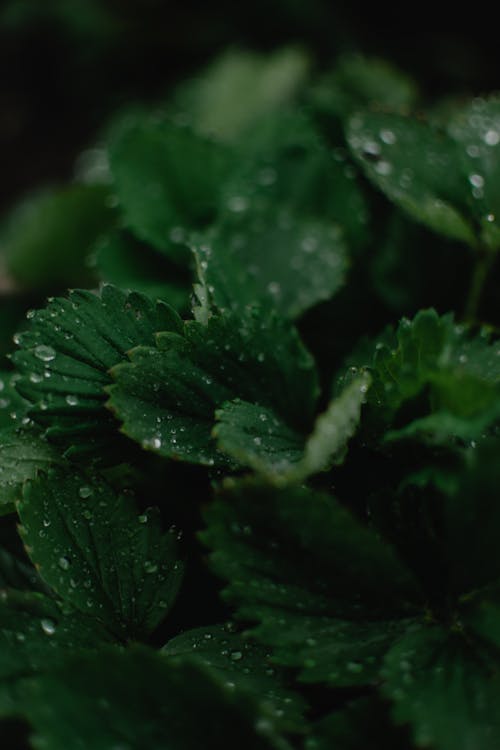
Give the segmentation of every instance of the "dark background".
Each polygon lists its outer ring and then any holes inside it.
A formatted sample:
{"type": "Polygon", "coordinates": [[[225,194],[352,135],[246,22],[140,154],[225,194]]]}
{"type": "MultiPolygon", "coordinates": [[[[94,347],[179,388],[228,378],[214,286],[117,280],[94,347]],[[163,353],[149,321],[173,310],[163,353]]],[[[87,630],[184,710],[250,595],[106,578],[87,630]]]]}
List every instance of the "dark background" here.
{"type": "Polygon", "coordinates": [[[318,69],[329,67],[341,53],[356,51],[384,57],[416,77],[426,102],[444,94],[471,94],[494,89],[498,82],[499,63],[496,43],[454,32],[381,29],[352,3],[332,3],[325,0],[254,0],[248,3],[235,3],[228,0],[189,2],[156,0],[5,0],[0,3],[0,149],[2,172],[0,183],[0,216],[34,187],[67,179],[72,172],[75,155],[91,142],[108,115],[129,100],[154,100],[165,96],[176,82],[195,71],[228,46],[242,46],[265,51],[285,44],[300,43],[311,53],[318,69]]]}

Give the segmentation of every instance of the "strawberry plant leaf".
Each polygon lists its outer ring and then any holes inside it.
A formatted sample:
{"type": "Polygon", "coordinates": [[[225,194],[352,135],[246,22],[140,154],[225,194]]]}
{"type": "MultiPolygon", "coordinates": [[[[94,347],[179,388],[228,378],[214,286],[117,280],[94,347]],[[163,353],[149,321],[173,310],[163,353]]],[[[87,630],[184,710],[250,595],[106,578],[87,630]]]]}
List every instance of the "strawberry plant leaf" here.
{"type": "Polygon", "coordinates": [[[498,163],[498,146],[500,142],[500,97],[495,94],[483,99],[476,99],[452,117],[448,125],[448,132],[459,145],[458,153],[463,171],[469,185],[471,210],[475,215],[482,229],[482,239],[489,246],[496,249],[500,248],[500,217],[497,209],[500,198],[500,169],[498,163]]]}
{"type": "Polygon", "coordinates": [[[298,475],[304,477],[327,469],[335,462],[340,462],[347,450],[347,444],[357,430],[361,416],[361,411],[371,384],[371,376],[366,371],[352,380],[337,397],[331,400],[326,410],[316,420],[313,431],[306,442],[303,459],[297,468],[298,475]]]}
{"type": "Polygon", "coordinates": [[[348,124],[348,141],[354,156],[364,169],[368,177],[396,204],[413,218],[439,233],[475,246],[476,239],[467,208],[468,187],[460,168],[457,145],[450,137],[424,122],[398,115],[373,112],[353,115],[348,124]]]}
{"type": "Polygon", "coordinates": [[[239,400],[226,404],[215,413],[218,420],[212,434],[217,438],[219,449],[229,454],[239,463],[252,468],[276,483],[283,484],[302,481],[310,475],[327,470],[334,461],[341,461],[349,440],[353,435],[359,423],[361,410],[370,382],[370,376],[365,372],[347,386],[339,396],[331,401],[326,411],[317,418],[312,432],[308,438],[291,429],[271,411],[260,406],[239,400]]]}
{"type": "Polygon", "coordinates": [[[31,592],[48,593],[49,590],[40,578],[34,567],[6,549],[0,547],[0,590],[9,589],[14,589],[18,591],[22,591],[26,590],[31,592]]]}
{"type": "Polygon", "coordinates": [[[395,727],[390,718],[385,703],[375,696],[356,700],[350,703],[346,708],[329,714],[314,725],[312,731],[312,736],[305,742],[305,750],[359,750],[364,747],[368,747],[372,750],[414,750],[406,730],[400,727],[395,727]]]}
{"type": "Polygon", "coordinates": [[[110,451],[116,434],[116,425],[104,407],[106,396],[103,388],[111,382],[108,370],[126,357],[127,351],[139,344],[152,344],[157,331],[180,330],[181,322],[174,310],[161,302],[155,303],[145,296],[134,292],[127,293],[106,284],[98,294],[81,290],[70,292],[67,298],[57,298],[50,301],[46,308],[30,313],[30,327],[16,339],[21,347],[12,357],[20,375],[16,383],[19,393],[31,403],[30,416],[45,429],[45,435],[65,448],[73,448],[73,452],[105,453],[110,451]]]}
{"type": "Polygon", "coordinates": [[[473,642],[461,633],[451,633],[440,627],[435,626],[410,630],[387,654],[383,674],[385,681],[383,687],[383,693],[394,701],[394,718],[398,723],[411,722],[415,743],[419,746],[431,745],[439,750],[464,750],[474,747],[489,750],[497,749],[500,738],[500,722],[497,709],[500,693],[500,677],[491,666],[498,658],[498,654],[493,654],[479,641],[473,642]]]}
{"type": "Polygon", "coordinates": [[[215,414],[217,421],[212,433],[217,440],[217,448],[233,458],[240,464],[250,467],[258,472],[276,480],[284,479],[302,458],[304,450],[304,436],[291,428],[270,409],[266,409],[259,405],[238,399],[225,403],[215,414]]]}
{"type": "Polygon", "coordinates": [[[27,406],[26,402],[18,393],[15,387],[15,383],[18,378],[17,374],[2,372],[0,370],[0,430],[9,427],[13,427],[20,421],[24,419],[27,406]]]}
{"type": "Polygon", "coordinates": [[[25,201],[11,214],[2,233],[2,246],[5,252],[7,268],[14,279],[25,288],[53,288],[59,286],[84,285],[93,281],[93,275],[86,264],[90,249],[97,237],[111,225],[113,214],[106,202],[108,191],[106,187],[94,185],[75,185],[57,190],[45,191],[25,201]]]}
{"type": "Polygon", "coordinates": [[[279,218],[282,226],[292,222],[294,217],[332,223],[341,228],[348,247],[357,249],[367,242],[368,205],[356,178],[357,168],[346,160],[346,154],[341,150],[333,153],[312,120],[302,112],[295,110],[285,110],[261,121],[238,147],[239,160],[223,188],[221,199],[221,214],[218,218],[243,231],[251,225],[251,220],[261,223],[266,219],[279,218]]]}
{"type": "Polygon", "coordinates": [[[179,87],[174,98],[174,107],[188,117],[197,131],[224,141],[233,141],[252,134],[250,129],[293,100],[304,82],[308,73],[309,61],[302,50],[289,48],[279,50],[273,54],[264,56],[249,51],[231,50],[215,60],[198,78],[179,87]]]}
{"type": "Polygon", "coordinates": [[[258,210],[250,210],[248,225],[234,221],[216,225],[217,229],[208,235],[207,240],[196,247],[196,252],[201,268],[205,268],[207,283],[213,290],[213,301],[218,308],[240,311],[255,302],[274,308],[281,314],[292,319],[298,317],[310,307],[333,296],[344,284],[347,267],[347,256],[345,244],[340,231],[336,225],[309,219],[296,218],[286,210],[281,213],[281,218],[277,224],[275,215],[259,217],[258,210]]]}
{"type": "Polygon", "coordinates": [[[478,636],[492,644],[498,650],[500,647],[500,603],[498,599],[498,591],[497,589],[495,599],[489,598],[476,603],[474,609],[468,613],[467,622],[478,636]]]}
{"type": "Polygon", "coordinates": [[[112,373],[116,383],[108,389],[110,394],[109,406],[124,423],[124,432],[147,448],[165,456],[198,463],[228,465],[227,458],[217,450],[211,434],[215,421],[215,411],[226,402],[239,398],[275,411],[293,430],[306,430],[312,419],[318,389],[316,372],[312,358],[303,346],[294,328],[274,315],[265,315],[258,311],[250,311],[243,317],[228,315],[210,318],[206,326],[193,321],[184,324],[183,335],[166,333],[157,336],[157,348],[140,347],[131,352],[131,361],[113,368],[112,373]]]}
{"type": "Polygon", "coordinates": [[[118,495],[104,481],[69,471],[54,471],[26,483],[22,500],[18,505],[22,536],[28,553],[44,580],[71,606],[86,615],[94,618],[118,638],[139,638],[153,631],[168,612],[174,601],[182,579],[183,565],[179,558],[175,534],[162,532],[158,510],[152,509],[140,515],[132,499],[124,494],[118,495]]]}
{"type": "Polygon", "coordinates": [[[126,224],[139,237],[163,252],[173,261],[185,266],[189,256],[186,245],[189,230],[205,228],[215,217],[218,194],[230,160],[230,152],[221,144],[203,137],[192,130],[167,121],[144,118],[126,118],[113,128],[109,146],[110,164],[115,188],[126,224]]]}
{"type": "Polygon", "coordinates": [[[36,673],[52,670],[61,665],[69,654],[95,648],[108,640],[106,634],[95,621],[75,612],[63,612],[56,602],[39,593],[2,590],[0,594],[0,715],[5,715],[18,707],[19,695],[19,682],[36,673]]]}
{"type": "Polygon", "coordinates": [[[364,198],[354,178],[355,169],[334,158],[309,119],[300,113],[285,111],[260,123],[239,149],[240,161],[230,179],[223,185],[220,211],[217,222],[194,246],[216,305],[222,308],[242,309],[256,300],[276,308],[287,317],[297,317],[310,307],[333,296],[344,285],[349,259],[348,250],[357,249],[366,242],[367,209],[364,198]]]}
{"type": "Polygon", "coordinates": [[[449,588],[456,597],[496,585],[500,579],[500,560],[498,554],[498,535],[500,531],[500,509],[495,495],[500,479],[500,468],[498,464],[498,451],[500,445],[498,439],[489,439],[473,450],[465,468],[458,476],[457,490],[445,496],[442,518],[442,532],[444,539],[443,555],[449,588]]]}
{"type": "Polygon", "coordinates": [[[289,744],[278,735],[272,717],[248,696],[223,686],[199,665],[188,663],[172,663],[163,656],[143,647],[134,646],[125,651],[107,649],[92,658],[76,659],[56,673],[38,678],[25,691],[26,712],[34,728],[33,746],[61,750],[76,750],[83,745],[94,750],[107,750],[111,747],[125,746],[131,750],[162,750],[166,748],[219,750],[221,746],[238,747],[242,750],[289,750],[289,744]]]}
{"type": "Polygon", "coordinates": [[[104,237],[95,245],[95,265],[101,281],[112,284],[124,290],[132,290],[146,295],[153,299],[161,299],[179,311],[188,311],[188,306],[190,289],[189,280],[180,275],[178,269],[159,253],[141,245],[127,234],[115,232],[104,237]]]}
{"type": "Polygon", "coordinates": [[[384,110],[407,111],[415,104],[417,97],[417,87],[415,82],[408,76],[383,59],[356,54],[343,56],[338,61],[334,70],[327,73],[312,87],[311,98],[313,105],[322,114],[344,119],[354,111],[370,106],[377,105],[384,110]]]}
{"type": "Polygon", "coordinates": [[[273,657],[277,663],[299,668],[301,680],[342,685],[368,684],[376,679],[381,657],[394,638],[406,627],[419,599],[418,588],[409,573],[399,562],[391,549],[369,529],[362,526],[332,498],[299,488],[275,489],[256,483],[239,483],[228,485],[225,496],[206,511],[208,526],[201,539],[212,549],[211,561],[214,570],[229,583],[223,595],[236,606],[240,618],[260,623],[251,630],[257,640],[273,648],[273,657]]]}
{"type": "Polygon", "coordinates": [[[274,711],[276,723],[289,731],[303,728],[305,703],[299,695],[286,688],[284,672],[274,665],[267,650],[243,635],[231,624],[195,628],[172,639],[163,647],[162,652],[171,657],[190,657],[190,661],[201,662],[221,684],[236,690],[253,694],[258,699],[269,704],[270,710],[274,711]]]}
{"type": "Polygon", "coordinates": [[[20,487],[25,480],[34,478],[38,470],[61,464],[62,460],[57,451],[48,443],[33,431],[17,431],[10,429],[0,430],[0,516],[4,510],[10,510],[12,505],[20,496],[20,487]]]}
{"type": "MultiPolygon", "coordinates": [[[[482,335],[473,337],[468,329],[455,323],[451,315],[439,316],[433,309],[418,312],[413,320],[403,319],[393,337],[387,332],[384,342],[376,345],[371,368],[373,383],[368,394],[366,415],[368,431],[380,435],[380,431],[394,424],[404,405],[422,396],[421,410],[425,413],[404,425],[399,419],[398,429],[385,434],[386,439],[390,440],[421,435],[435,441],[444,442],[450,438],[474,439],[499,419],[500,371],[499,344],[482,335]]],[[[368,365],[368,358],[364,355],[363,361],[368,365]]]]}

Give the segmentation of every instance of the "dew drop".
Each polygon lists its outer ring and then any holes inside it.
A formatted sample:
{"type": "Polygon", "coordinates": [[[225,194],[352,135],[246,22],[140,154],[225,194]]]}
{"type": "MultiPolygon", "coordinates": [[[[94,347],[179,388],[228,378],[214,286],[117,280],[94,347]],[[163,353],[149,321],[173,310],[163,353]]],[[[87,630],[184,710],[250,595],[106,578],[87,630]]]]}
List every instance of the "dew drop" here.
{"type": "Polygon", "coordinates": [[[247,210],[248,206],[248,200],[246,197],[242,196],[235,195],[235,196],[230,197],[227,203],[229,210],[235,213],[241,213],[247,210]]]}
{"type": "Polygon", "coordinates": [[[474,174],[470,174],[468,178],[472,186],[476,188],[482,188],[484,185],[484,179],[482,175],[475,173],[474,174]]]}
{"type": "Polygon", "coordinates": [[[258,179],[259,183],[263,186],[269,186],[273,184],[276,180],[277,175],[275,169],[271,167],[266,167],[261,170],[259,174],[258,179]]]}
{"type": "Polygon", "coordinates": [[[281,292],[281,287],[279,283],[277,282],[270,282],[267,287],[268,291],[268,292],[274,296],[278,296],[281,292]]]}
{"type": "Polygon", "coordinates": [[[81,498],[86,499],[90,497],[93,493],[93,491],[91,487],[87,486],[81,486],[79,490],[79,494],[81,498]]]}
{"type": "Polygon", "coordinates": [[[303,239],[301,244],[302,250],[307,253],[312,253],[316,250],[318,245],[318,241],[316,237],[312,236],[308,236],[303,239]]]}
{"type": "Polygon", "coordinates": [[[145,561],[144,565],[144,569],[147,574],[152,574],[157,572],[158,570],[158,565],[155,563],[151,561],[145,561]]]}
{"type": "Polygon", "coordinates": [[[51,347],[43,344],[35,347],[34,351],[34,355],[39,359],[45,362],[49,362],[55,359],[56,355],[55,350],[51,347]]]}
{"type": "Polygon", "coordinates": [[[376,142],[371,140],[367,140],[363,142],[362,147],[364,153],[373,156],[378,156],[380,153],[380,145],[376,142]]]}
{"type": "Polygon", "coordinates": [[[493,146],[497,145],[500,141],[500,133],[496,130],[490,129],[486,131],[483,137],[484,142],[489,146],[493,146]]]}
{"type": "Polygon", "coordinates": [[[382,129],[379,134],[381,139],[385,144],[389,145],[393,145],[398,140],[395,134],[392,130],[386,129],[382,129]]]}
{"type": "Polygon", "coordinates": [[[58,564],[61,569],[65,571],[69,569],[70,565],[70,563],[69,559],[63,556],[59,558],[58,564]]]}
{"type": "Polygon", "coordinates": [[[180,226],[176,226],[171,229],[169,233],[169,239],[173,242],[178,244],[185,241],[186,235],[184,228],[180,226]]]}
{"type": "Polygon", "coordinates": [[[389,162],[384,160],[381,160],[375,164],[374,168],[377,173],[383,176],[389,175],[392,171],[392,166],[389,162]]]}
{"type": "Polygon", "coordinates": [[[256,732],[260,734],[269,734],[274,728],[272,723],[269,719],[260,718],[255,725],[256,732]]]}
{"type": "Polygon", "coordinates": [[[79,401],[77,396],[70,394],[66,396],[65,400],[67,404],[71,406],[75,406],[78,405],[79,401]]]}
{"type": "Polygon", "coordinates": [[[51,620],[47,618],[43,618],[40,622],[40,625],[43,632],[47,635],[52,635],[55,633],[56,629],[55,623],[51,620]]]}
{"type": "Polygon", "coordinates": [[[354,674],[361,673],[363,669],[363,665],[358,662],[348,662],[347,665],[347,669],[349,672],[354,674]]]}

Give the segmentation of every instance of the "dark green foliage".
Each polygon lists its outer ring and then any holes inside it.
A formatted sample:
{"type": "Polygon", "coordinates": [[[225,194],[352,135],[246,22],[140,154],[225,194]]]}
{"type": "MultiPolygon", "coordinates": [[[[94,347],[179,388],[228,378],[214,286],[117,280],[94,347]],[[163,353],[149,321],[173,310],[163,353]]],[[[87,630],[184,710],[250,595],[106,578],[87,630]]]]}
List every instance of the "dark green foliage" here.
{"type": "MultiPolygon", "coordinates": [[[[312,420],[318,388],[314,362],[303,346],[294,328],[274,314],[252,310],[240,316],[233,314],[210,317],[206,325],[190,320],[178,333],[162,333],[156,336],[156,348],[140,347],[131,352],[130,361],[114,368],[112,372],[116,384],[111,386],[109,406],[123,421],[126,434],[162,455],[198,463],[227,465],[227,458],[217,452],[211,437],[215,411],[227,401],[237,397],[275,410],[285,424],[298,430],[307,430],[312,420]]],[[[262,432],[267,432],[267,426],[262,422],[262,432]]]]}
{"type": "Polygon", "coordinates": [[[90,250],[97,237],[111,226],[113,216],[109,204],[109,190],[101,185],[75,185],[63,189],[43,192],[23,202],[11,216],[0,235],[8,271],[16,282],[26,288],[39,288],[43,290],[92,283],[93,276],[86,263],[90,250]]]}
{"type": "MultiPolygon", "coordinates": [[[[500,503],[500,319],[498,297],[500,103],[497,96],[429,103],[411,78],[379,58],[341,57],[332,70],[313,66],[305,50],[289,48],[267,55],[233,49],[154,107],[128,104],[102,129],[105,141],[78,158],[75,183],[36,197],[11,213],[1,228],[0,297],[0,576],[0,738],[41,750],[189,750],[231,748],[246,750],[497,750],[500,745],[500,503]],[[6,357],[13,327],[16,350],[6,357]]],[[[98,1],[90,3],[51,3],[47,13],[80,40],[108,21],[103,39],[124,32],[111,10],[100,16],[98,1]]],[[[33,3],[9,3],[0,23],[20,24],[37,12],[33,3]]]]}
{"type": "Polygon", "coordinates": [[[39,476],[36,481],[25,485],[23,498],[17,506],[21,523],[20,532],[29,555],[44,579],[64,600],[77,610],[86,614],[92,612],[95,619],[119,638],[137,638],[152,631],[171,608],[182,579],[183,564],[178,558],[175,532],[162,533],[157,510],[151,509],[139,514],[130,497],[117,495],[99,479],[62,471],[51,471],[47,477],[39,476]]]}
{"type": "Polygon", "coordinates": [[[109,369],[126,357],[126,352],[139,344],[153,343],[156,330],[178,330],[182,323],[173,310],[161,302],[155,303],[147,297],[136,292],[126,293],[107,285],[97,294],[85,291],[72,291],[67,299],[58,298],[51,300],[46,309],[28,312],[30,327],[16,339],[23,346],[12,358],[22,376],[16,381],[16,389],[31,404],[27,414],[43,427],[47,436],[67,448],[85,452],[97,452],[107,448],[117,427],[103,406],[106,398],[105,388],[110,382],[109,369]]]}
{"type": "Polygon", "coordinates": [[[95,657],[70,661],[59,671],[26,685],[23,696],[27,713],[34,727],[33,746],[68,750],[84,746],[101,750],[121,744],[134,750],[162,750],[167,747],[215,750],[223,744],[240,747],[244,750],[286,750],[290,747],[277,733],[272,719],[264,708],[259,711],[259,702],[219,684],[204,670],[191,663],[169,663],[166,659],[150,650],[133,647],[127,652],[107,649],[95,657]]]}

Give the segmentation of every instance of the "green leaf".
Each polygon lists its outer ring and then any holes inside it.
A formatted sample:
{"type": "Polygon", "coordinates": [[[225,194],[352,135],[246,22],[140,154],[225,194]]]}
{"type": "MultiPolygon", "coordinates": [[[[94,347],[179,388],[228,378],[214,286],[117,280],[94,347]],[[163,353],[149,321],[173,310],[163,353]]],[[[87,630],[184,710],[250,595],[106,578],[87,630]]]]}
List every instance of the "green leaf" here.
{"type": "Polygon", "coordinates": [[[470,193],[470,207],[482,227],[482,239],[489,246],[496,249],[500,248],[500,216],[498,209],[500,198],[500,176],[499,157],[500,131],[499,125],[500,107],[500,98],[497,93],[485,98],[474,99],[471,104],[452,117],[448,127],[449,134],[459,145],[458,153],[463,172],[468,181],[470,193]]]}
{"type": "Polygon", "coordinates": [[[62,463],[62,459],[54,448],[33,431],[17,431],[10,429],[0,430],[0,515],[5,506],[9,506],[19,498],[21,493],[21,486],[26,479],[34,478],[38,469],[45,469],[62,463]]]}
{"type": "Polygon", "coordinates": [[[251,309],[243,316],[228,315],[210,318],[206,326],[192,321],[185,324],[183,334],[164,334],[157,336],[157,348],[139,347],[131,353],[131,362],[117,366],[111,372],[117,384],[108,389],[110,394],[109,406],[124,422],[123,429],[126,434],[161,455],[197,463],[228,465],[227,457],[217,451],[211,433],[215,420],[215,411],[226,402],[238,398],[274,411],[292,429],[306,431],[312,419],[318,387],[313,360],[303,346],[294,328],[274,315],[266,315],[251,309]]]}
{"type": "Polygon", "coordinates": [[[99,622],[118,638],[139,638],[153,631],[171,608],[182,579],[183,565],[179,560],[176,537],[172,532],[162,533],[158,509],[151,509],[140,515],[132,499],[125,494],[118,495],[104,481],[71,471],[51,471],[25,484],[23,499],[17,506],[22,525],[21,533],[28,553],[44,579],[68,604],[99,622]]]}
{"type": "Polygon", "coordinates": [[[108,191],[104,186],[74,185],[62,189],[42,192],[20,204],[11,215],[2,233],[2,245],[5,251],[8,271],[21,286],[31,288],[52,288],[91,284],[93,276],[85,262],[93,243],[111,224],[113,214],[106,202],[108,191]]]}
{"type": "Polygon", "coordinates": [[[140,244],[124,233],[116,233],[105,236],[95,247],[95,259],[97,271],[101,281],[115,285],[124,290],[133,290],[147,295],[153,299],[160,299],[166,302],[178,311],[187,311],[189,298],[190,288],[188,280],[179,274],[179,270],[162,255],[140,244]]]}
{"type": "MultiPolygon", "coordinates": [[[[286,208],[290,214],[323,221],[327,220],[341,226],[349,246],[357,247],[367,241],[368,207],[363,193],[356,180],[357,168],[346,159],[347,155],[341,148],[333,152],[311,119],[303,111],[286,109],[262,121],[238,148],[239,159],[223,189],[224,207],[233,220],[240,219],[243,227],[249,213],[244,206],[260,208],[260,221],[265,207],[276,215],[278,206],[283,212],[286,208]]],[[[280,221],[292,220],[285,215],[280,221]]]]}
{"type": "Polygon", "coordinates": [[[49,590],[40,578],[34,567],[6,549],[0,547],[0,590],[5,589],[14,589],[18,591],[22,591],[26,590],[31,592],[48,593],[49,590]]]}
{"type": "Polygon", "coordinates": [[[256,124],[293,100],[304,82],[308,73],[309,61],[302,50],[287,48],[266,56],[247,51],[230,51],[215,60],[197,79],[181,86],[177,92],[174,103],[190,121],[199,133],[216,136],[221,140],[232,141],[245,135],[256,124]]]}
{"type": "Polygon", "coordinates": [[[369,529],[362,526],[332,498],[299,488],[275,489],[255,483],[227,483],[226,495],[206,511],[208,527],[201,539],[212,549],[211,562],[216,572],[229,583],[223,596],[236,606],[239,618],[260,623],[251,631],[259,642],[272,647],[276,663],[300,668],[300,680],[346,685],[366,684],[376,680],[381,658],[392,641],[406,626],[420,596],[411,576],[399,563],[392,550],[369,529]]]}
{"type": "Polygon", "coordinates": [[[297,469],[298,474],[304,477],[328,469],[332,463],[341,461],[347,449],[348,442],[357,430],[361,415],[361,411],[371,384],[371,376],[366,372],[353,379],[337,397],[331,400],[325,412],[317,418],[313,431],[307,441],[303,459],[297,469]]]}
{"type": "Polygon", "coordinates": [[[304,451],[304,436],[292,429],[270,409],[263,408],[262,406],[237,399],[226,403],[214,413],[218,421],[212,433],[217,440],[218,448],[241,464],[249,467],[275,481],[284,480],[301,459],[304,451]]]}
{"type": "Polygon", "coordinates": [[[387,440],[418,436],[443,444],[451,438],[473,439],[498,420],[500,404],[500,371],[499,344],[482,335],[473,337],[468,329],[455,323],[451,315],[440,316],[433,310],[419,311],[412,321],[403,318],[393,338],[389,333],[375,346],[372,368],[373,383],[368,395],[368,405],[366,413],[368,431],[379,436],[384,429],[398,422],[398,429],[386,434],[387,440]],[[414,403],[418,413],[404,423],[401,417],[403,407],[414,403]]]}
{"type": "Polygon", "coordinates": [[[46,435],[66,448],[74,446],[74,451],[88,452],[103,456],[113,450],[117,435],[116,424],[104,407],[106,396],[104,389],[111,381],[108,370],[126,357],[126,352],[140,344],[152,344],[157,331],[180,330],[181,322],[174,310],[161,302],[155,303],[143,295],[132,292],[128,294],[106,284],[98,294],[79,290],[70,292],[67,298],[57,298],[50,301],[46,308],[30,313],[30,327],[16,339],[22,348],[11,357],[22,377],[15,382],[19,393],[31,403],[30,416],[45,429],[46,435]]]}
{"type": "Polygon", "coordinates": [[[207,668],[220,684],[240,692],[248,692],[260,701],[265,702],[274,713],[277,724],[288,730],[301,729],[304,723],[303,714],[306,705],[301,697],[285,687],[284,672],[274,665],[267,650],[235,630],[235,626],[230,623],[224,625],[215,625],[193,629],[172,639],[163,647],[162,652],[171,657],[190,657],[190,661],[199,662],[207,668]]]}
{"type": "Polygon", "coordinates": [[[344,119],[354,111],[374,104],[385,110],[406,111],[414,105],[417,97],[417,87],[412,79],[383,59],[358,55],[345,55],[338,60],[333,71],[326,74],[312,87],[311,96],[314,107],[322,113],[344,119]]]}
{"type": "Polygon", "coordinates": [[[500,649],[500,603],[498,600],[498,586],[496,586],[497,590],[495,599],[489,598],[485,598],[483,593],[482,601],[476,602],[472,612],[468,612],[466,621],[473,629],[476,634],[487,641],[494,646],[497,650],[500,649]]]}
{"type": "Polygon", "coordinates": [[[468,750],[475,747],[484,750],[496,750],[500,741],[500,717],[498,711],[500,696],[500,676],[493,665],[498,662],[498,654],[491,653],[479,642],[474,642],[459,633],[450,633],[439,626],[413,628],[388,653],[385,663],[383,693],[394,701],[394,718],[398,723],[411,722],[415,743],[419,746],[431,746],[439,750],[468,750]]]}
{"type": "Polygon", "coordinates": [[[500,580],[500,561],[498,553],[498,537],[500,533],[500,508],[497,499],[498,488],[500,481],[500,468],[498,463],[499,439],[490,439],[471,451],[466,469],[458,474],[458,490],[445,496],[442,516],[443,556],[450,590],[457,596],[497,584],[500,580]]]}
{"type": "Polygon", "coordinates": [[[305,743],[305,750],[358,750],[368,747],[372,750],[413,750],[413,746],[410,741],[405,730],[399,727],[395,727],[391,721],[385,703],[375,697],[365,697],[349,703],[347,707],[327,715],[313,726],[311,736],[305,743]]]}
{"type": "Polygon", "coordinates": [[[275,309],[282,315],[292,319],[298,317],[310,307],[333,296],[344,284],[347,267],[346,247],[340,231],[336,225],[316,220],[297,218],[286,210],[282,211],[277,223],[274,211],[259,216],[259,209],[249,205],[247,220],[221,222],[195,250],[217,307],[222,310],[243,311],[247,306],[256,302],[275,309]]]}
{"type": "Polygon", "coordinates": [[[111,171],[126,225],[139,237],[165,253],[170,259],[184,266],[189,256],[186,246],[189,230],[205,228],[215,217],[220,185],[226,175],[230,153],[222,145],[198,135],[188,128],[175,125],[167,121],[159,122],[151,118],[126,118],[113,129],[109,147],[111,171]]]}
{"type": "Polygon", "coordinates": [[[0,430],[15,426],[24,419],[27,407],[27,403],[18,393],[15,387],[15,383],[18,378],[17,374],[2,372],[0,370],[0,430]]]}
{"type": "Polygon", "coordinates": [[[393,202],[404,210],[413,218],[439,233],[475,246],[476,239],[466,206],[468,190],[466,181],[460,169],[457,146],[451,138],[423,122],[398,115],[373,112],[354,115],[348,123],[348,141],[354,156],[363,167],[367,175],[393,202]]]}
{"type": "Polygon", "coordinates": [[[107,638],[103,630],[93,621],[77,613],[71,612],[63,613],[56,602],[39,593],[11,591],[0,591],[0,716],[8,714],[22,706],[18,693],[19,682],[36,673],[52,670],[60,666],[69,655],[78,651],[92,649],[105,642],[107,638]]]}
{"type": "Polygon", "coordinates": [[[164,750],[168,748],[183,750],[218,750],[222,747],[237,747],[243,750],[287,750],[290,746],[277,735],[273,719],[250,698],[220,684],[201,667],[187,663],[173,663],[149,649],[134,646],[126,651],[108,649],[92,658],[76,660],[66,665],[59,673],[37,678],[25,692],[26,712],[34,729],[33,747],[54,750],[78,750],[82,747],[103,750],[120,746],[135,750],[164,750]]]}
{"type": "Polygon", "coordinates": [[[334,461],[340,462],[347,448],[347,444],[359,424],[361,407],[365,400],[371,378],[366,372],[349,384],[339,397],[331,401],[326,411],[317,418],[312,432],[308,439],[290,428],[272,412],[258,405],[240,401],[230,402],[215,413],[218,420],[212,434],[217,438],[219,449],[227,453],[241,464],[252,468],[278,484],[304,481],[308,476],[328,469],[334,461]]]}

